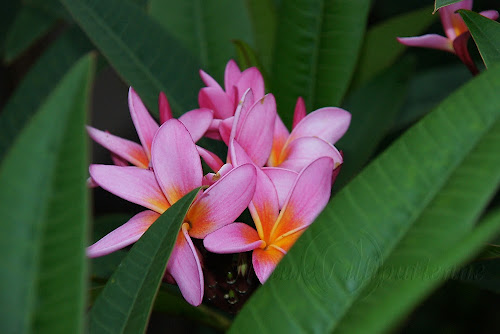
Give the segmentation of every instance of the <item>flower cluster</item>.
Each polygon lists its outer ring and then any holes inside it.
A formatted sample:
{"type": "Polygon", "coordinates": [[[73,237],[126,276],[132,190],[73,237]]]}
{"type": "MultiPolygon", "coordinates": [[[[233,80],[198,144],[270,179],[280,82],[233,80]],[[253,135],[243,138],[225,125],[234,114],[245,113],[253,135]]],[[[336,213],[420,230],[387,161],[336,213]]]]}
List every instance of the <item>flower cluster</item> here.
{"type": "Polygon", "coordinates": [[[200,75],[206,86],[199,91],[199,108],[186,113],[177,120],[173,118],[166,96],[161,92],[159,99],[160,126],[149,113],[134,89],[129,90],[129,108],[141,145],[88,126],[88,135],[111,152],[115,165],[91,165],[89,169],[92,183],[122,198],[147,208],[86,249],[89,257],[103,256],[134,243],[164,211],[193,189],[205,185],[186,215],[167,266],[166,279],[178,285],[184,298],[193,305],[200,305],[204,294],[203,260],[191,238],[202,239],[205,248],[212,253],[231,253],[252,252],[253,269],[260,282],[264,283],[282,258],[302,233],[314,220],[328,202],[333,182],[344,159],[333,144],[347,131],[351,115],[343,109],[330,107],[319,109],[307,115],[304,101],[299,97],[295,110],[293,129],[290,133],[277,114],[275,98],[272,94],[265,95],[263,77],[255,67],[242,72],[233,60],[226,65],[224,89],[209,75],[200,70],[200,75]],[[220,157],[194,143],[203,136],[221,140],[229,147],[225,164],[220,157]],[[247,207],[254,222],[234,222],[247,207]],[[203,175],[201,158],[214,172],[203,175]]]}
{"type": "MultiPolygon", "coordinates": [[[[446,37],[435,34],[430,34],[414,37],[398,37],[397,40],[401,43],[408,46],[428,48],[436,49],[450,52],[456,54],[460,59],[469,69],[473,74],[477,74],[478,70],[469,53],[467,47],[467,43],[470,36],[470,33],[465,23],[457,11],[461,9],[471,10],[473,5],[473,0],[463,0],[463,1],[440,8],[439,12],[442,24],[446,37]]],[[[498,19],[499,13],[495,10],[489,10],[478,13],[483,16],[494,20],[498,19]]]]}

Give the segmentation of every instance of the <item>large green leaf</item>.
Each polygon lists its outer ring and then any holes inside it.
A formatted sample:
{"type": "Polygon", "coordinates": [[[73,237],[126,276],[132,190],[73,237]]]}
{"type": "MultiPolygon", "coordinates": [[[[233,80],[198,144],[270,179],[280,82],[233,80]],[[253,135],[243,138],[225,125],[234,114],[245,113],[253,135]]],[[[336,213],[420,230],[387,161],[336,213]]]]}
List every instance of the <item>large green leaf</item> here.
{"type": "Polygon", "coordinates": [[[0,160],[2,160],[8,148],[14,141],[24,125],[30,121],[39,106],[54,89],[64,75],[68,70],[84,53],[89,51],[91,46],[83,34],[75,29],[72,29],[62,34],[43,54],[26,75],[0,114],[0,160]]]}
{"type": "Polygon", "coordinates": [[[54,18],[42,12],[27,7],[23,7],[19,12],[9,30],[5,43],[4,57],[7,62],[11,62],[53,27],[57,20],[54,18]]]}
{"type": "MultiPolygon", "coordinates": [[[[335,328],[356,300],[364,296],[363,289],[381,266],[391,255],[402,240],[423,239],[414,247],[426,247],[427,243],[442,242],[446,245],[457,240],[463,233],[440,228],[439,221],[433,221],[432,227],[433,237],[426,240],[424,228],[419,235],[412,228],[419,219],[426,219],[423,214],[438,214],[430,209],[435,205],[446,209],[439,213],[443,215],[451,214],[456,207],[463,204],[462,195],[474,199],[465,205],[469,227],[479,208],[486,203],[491,192],[498,184],[498,171],[492,172],[488,166],[482,176],[492,181],[487,187],[475,193],[474,180],[455,177],[461,173],[466,176],[471,172],[461,165],[465,158],[485,142],[489,143],[483,151],[491,153],[493,148],[498,146],[498,134],[490,131],[500,116],[500,96],[497,92],[500,88],[500,67],[496,66],[479,76],[453,94],[434,111],[408,131],[341,191],[337,195],[281,262],[266,284],[260,288],[238,315],[233,326],[234,331],[251,332],[258,326],[261,332],[326,332],[335,328]],[[470,186],[471,192],[447,194],[445,188],[449,186],[458,187],[453,182],[470,186]]],[[[491,156],[482,154],[481,161],[487,161],[491,156]]],[[[411,305],[410,299],[405,299],[406,306],[411,305]]],[[[419,296],[425,291],[418,289],[419,296]]]]}
{"type": "MultiPolygon", "coordinates": [[[[216,78],[221,83],[223,79],[225,66],[228,60],[236,57],[231,40],[243,40],[248,43],[253,44],[249,15],[244,0],[194,0],[174,1],[152,0],[150,4],[150,14],[173,36],[182,42],[197,57],[204,70],[216,78]]],[[[196,68],[192,70],[197,72],[196,68]]]]}
{"type": "Polygon", "coordinates": [[[463,0],[435,0],[434,9],[434,10],[433,14],[441,8],[461,1],[463,0]]]}
{"type": "Polygon", "coordinates": [[[396,60],[404,51],[406,47],[396,41],[396,37],[414,36],[419,35],[425,31],[437,17],[432,15],[430,6],[410,12],[398,15],[374,26],[369,29],[366,34],[355,75],[353,79],[353,85],[357,86],[367,81],[386,68],[393,64],[396,60]]]}
{"type": "Polygon", "coordinates": [[[82,320],[85,304],[84,293],[85,289],[86,263],[84,252],[88,211],[86,190],[86,138],[84,126],[91,75],[92,58],[88,56],[77,63],[61,81],[22,131],[6,155],[0,168],[0,220],[3,229],[0,235],[0,296],[2,329],[4,333],[26,333],[30,332],[45,333],[80,333],[84,330],[82,320]]]}
{"type": "Polygon", "coordinates": [[[199,188],[190,192],[161,215],[135,244],[121,263],[119,267],[111,277],[91,310],[89,328],[92,333],[108,332],[113,333],[141,333],[145,330],[153,304],[156,295],[166,268],[167,262],[176,240],[180,228],[188,209],[198,192],[199,188]]]}
{"type": "Polygon", "coordinates": [[[184,48],[179,42],[165,32],[163,28],[137,5],[128,1],[114,0],[61,0],[72,16],[119,74],[123,77],[126,82],[134,87],[151,111],[157,110],[158,93],[163,90],[168,96],[169,101],[176,115],[195,107],[197,103],[197,91],[201,84],[198,74],[199,65],[191,53],[184,48]]]}
{"type": "Polygon", "coordinates": [[[466,24],[478,48],[485,65],[488,67],[500,62],[500,23],[485,17],[477,13],[466,10],[460,10],[459,13],[466,24]]]}
{"type": "Polygon", "coordinates": [[[269,71],[271,65],[276,31],[277,19],[276,7],[272,0],[246,0],[250,15],[255,39],[256,49],[266,71],[269,71]]]}
{"type": "MultiPolygon", "coordinates": [[[[355,301],[340,323],[339,332],[353,333],[360,332],[383,332],[393,325],[434,287],[453,274],[459,264],[474,255],[463,250],[465,240],[469,239],[472,226],[498,187],[500,180],[500,156],[497,152],[500,141],[500,120],[493,126],[449,178],[440,191],[428,205],[385,261],[373,281],[364,291],[365,297],[355,301]],[[361,324],[358,320],[362,313],[364,320],[361,324]]],[[[480,243],[473,245],[474,249],[479,250],[487,240],[482,239],[480,243]]]]}
{"type": "Polygon", "coordinates": [[[292,122],[294,106],[298,97],[303,96],[309,111],[322,107],[339,105],[346,91],[352,77],[360,49],[365,28],[370,0],[355,1],[345,0],[291,0],[282,2],[278,15],[278,20],[272,75],[272,90],[276,95],[279,112],[286,125],[290,126],[292,122]]]}
{"type": "Polygon", "coordinates": [[[415,67],[413,59],[405,58],[404,60],[383,73],[377,76],[347,96],[343,107],[353,115],[348,131],[336,145],[344,153],[344,164],[335,185],[337,189],[342,186],[360,170],[372,155],[380,142],[390,129],[404,102],[407,94],[409,78],[415,67]]]}

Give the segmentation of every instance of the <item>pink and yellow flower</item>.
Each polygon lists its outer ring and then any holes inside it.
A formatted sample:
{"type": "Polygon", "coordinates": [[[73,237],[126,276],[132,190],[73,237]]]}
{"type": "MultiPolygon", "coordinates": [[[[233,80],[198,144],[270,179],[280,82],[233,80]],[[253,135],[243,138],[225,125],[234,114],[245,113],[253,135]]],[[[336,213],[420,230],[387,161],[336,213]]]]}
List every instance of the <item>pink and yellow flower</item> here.
{"type": "MultiPolygon", "coordinates": [[[[202,185],[203,175],[200,157],[190,133],[180,121],[172,119],[166,121],[158,130],[151,143],[151,158],[152,170],[130,166],[90,165],[90,174],[97,184],[106,190],[131,202],[144,206],[148,209],[134,216],[126,223],[87,248],[87,256],[94,257],[105,255],[134,243],[164,211],[190,191],[202,185]]],[[[202,239],[210,233],[234,221],[248,205],[254,193],[256,181],[255,167],[250,164],[243,164],[229,171],[201,194],[197,198],[189,210],[183,223],[167,266],[167,274],[171,275],[179,287],[184,298],[193,305],[198,305],[202,302],[204,289],[202,268],[198,252],[192,242],[191,237],[202,239]]]]}
{"type": "MultiPolygon", "coordinates": [[[[257,169],[257,183],[254,195],[249,207],[255,225],[255,229],[244,223],[236,223],[230,224],[206,236],[203,243],[206,249],[215,253],[234,253],[252,251],[252,261],[255,272],[260,282],[264,283],[273,271],[279,262],[299,237],[325,207],[330,197],[332,175],[334,163],[330,157],[320,157],[312,162],[299,173],[286,199],[282,209],[280,210],[278,195],[273,183],[262,170],[257,169]]],[[[252,162],[238,143],[233,141],[231,144],[232,160],[236,165],[252,162]]]]}
{"type": "MultiPolygon", "coordinates": [[[[464,9],[471,10],[473,5],[473,0],[465,0],[460,2],[443,7],[439,9],[439,13],[446,37],[435,34],[430,34],[414,37],[398,37],[397,40],[404,45],[418,47],[437,49],[450,52],[456,54],[472,73],[475,75],[478,71],[467,49],[467,42],[470,36],[467,26],[461,17],[456,11],[460,9],[464,9]]],[[[499,13],[495,10],[489,10],[478,13],[488,18],[495,20],[499,17],[499,13]]]]}
{"type": "Polygon", "coordinates": [[[207,87],[201,89],[198,96],[198,101],[201,108],[207,108],[214,111],[213,121],[206,135],[207,137],[215,139],[221,139],[218,128],[221,121],[234,116],[238,103],[242,98],[247,89],[251,89],[257,101],[265,95],[264,82],[262,75],[258,69],[254,67],[248,68],[242,72],[234,61],[230,60],[226,65],[224,79],[224,89],[209,75],[201,69],[200,74],[202,80],[207,87]]]}

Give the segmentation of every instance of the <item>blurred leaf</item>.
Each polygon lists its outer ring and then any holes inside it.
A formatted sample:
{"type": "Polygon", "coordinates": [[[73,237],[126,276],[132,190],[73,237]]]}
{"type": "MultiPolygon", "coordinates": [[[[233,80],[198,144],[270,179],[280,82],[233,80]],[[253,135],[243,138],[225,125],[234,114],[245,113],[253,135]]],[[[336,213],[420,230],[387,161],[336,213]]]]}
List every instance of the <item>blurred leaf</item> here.
{"type": "Polygon", "coordinates": [[[496,244],[489,244],[484,248],[480,254],[479,253],[478,259],[486,259],[499,258],[500,260],[500,245],[496,244]]]}
{"type": "Polygon", "coordinates": [[[103,332],[122,333],[141,333],[145,331],[152,307],[171,252],[173,248],[181,226],[188,209],[199,191],[199,187],[189,193],[162,214],[148,229],[144,234],[134,245],[110,279],[96,301],[90,312],[89,328],[91,333],[103,332]]]}
{"type": "Polygon", "coordinates": [[[17,14],[22,7],[20,1],[21,0],[13,0],[9,1],[4,1],[2,4],[2,9],[0,12],[0,52],[2,53],[4,52],[5,42],[11,26],[17,14]]]}
{"type": "MultiPolygon", "coordinates": [[[[330,332],[339,325],[345,315],[355,310],[350,307],[367,296],[365,288],[385,261],[407,249],[415,252],[406,254],[408,260],[436,258],[434,264],[446,269],[471,255],[477,246],[476,242],[485,242],[495,230],[491,225],[467,236],[467,232],[498,185],[500,176],[498,151],[500,118],[500,67],[497,66],[475,78],[443,102],[438,108],[409,130],[336,195],[326,208],[286,255],[269,279],[255,294],[237,316],[232,328],[234,332],[254,332],[257,326],[260,332],[330,332]],[[434,249],[439,246],[446,250],[440,253],[426,253],[427,247],[434,249]],[[455,230],[447,228],[454,219],[461,219],[455,230]],[[456,251],[448,246],[463,243],[456,251]],[[463,214],[457,217],[455,210],[463,214]],[[474,151],[469,160],[465,158],[474,151]],[[440,225],[442,219],[446,227],[440,225]]],[[[425,281],[418,280],[404,283],[415,283],[397,298],[398,307],[391,316],[377,317],[378,325],[388,325],[403,313],[408,312],[415,302],[440,280],[425,281]]],[[[389,308],[380,308],[380,297],[372,311],[388,312],[389,308]]],[[[359,325],[368,324],[368,315],[364,314],[359,325]]]]}
{"type": "MultiPolygon", "coordinates": [[[[226,63],[236,56],[231,41],[237,39],[253,44],[253,40],[248,11],[245,5],[245,0],[195,0],[173,1],[151,0],[150,13],[169,33],[183,43],[198,59],[204,70],[222,83],[226,63]]],[[[198,74],[198,67],[191,70],[198,74]]]]}
{"type": "Polygon", "coordinates": [[[0,161],[3,159],[9,147],[15,140],[17,136],[26,124],[30,121],[40,104],[44,102],[47,97],[54,89],[64,75],[75,62],[86,52],[90,50],[91,45],[82,33],[75,29],[71,29],[64,33],[49,47],[32,67],[11,97],[0,114],[0,161]]]}
{"type": "Polygon", "coordinates": [[[356,63],[360,49],[365,28],[370,0],[357,1],[343,0],[291,0],[282,2],[278,15],[278,21],[272,72],[272,90],[276,97],[280,115],[287,126],[291,126],[294,107],[299,96],[304,98],[308,110],[314,110],[321,107],[339,105],[349,85],[356,63]]]}
{"type": "Polygon", "coordinates": [[[466,10],[459,10],[460,14],[467,26],[478,48],[485,65],[488,68],[495,64],[500,62],[500,23],[485,17],[477,13],[466,10]]]}
{"type": "Polygon", "coordinates": [[[437,12],[438,10],[439,9],[446,6],[462,1],[463,0],[435,0],[435,2],[433,14],[437,12]]]}
{"type": "Polygon", "coordinates": [[[418,73],[412,77],[409,84],[409,88],[407,98],[400,114],[394,126],[394,130],[400,130],[410,125],[429,112],[441,102],[441,101],[471,78],[470,72],[461,64],[455,65],[435,68],[418,73]]]}
{"type": "Polygon", "coordinates": [[[62,5],[59,0],[21,0],[25,5],[30,7],[34,9],[34,10],[38,10],[55,17],[64,19],[68,21],[71,20],[71,16],[69,14],[62,5]]]}
{"type": "Polygon", "coordinates": [[[83,322],[86,263],[84,251],[88,210],[86,180],[87,175],[86,160],[87,155],[84,125],[91,79],[92,58],[88,56],[78,62],[59,83],[19,135],[0,166],[0,219],[2,226],[0,237],[0,293],[2,333],[83,333],[83,322]]]}
{"type": "Polygon", "coordinates": [[[500,258],[499,257],[495,258],[487,259],[483,260],[475,261],[470,264],[461,271],[457,278],[464,282],[472,284],[480,288],[500,294],[500,258]]]}
{"type": "Polygon", "coordinates": [[[253,30],[255,38],[257,52],[262,60],[265,70],[269,72],[272,62],[277,20],[276,6],[272,0],[246,0],[246,3],[249,10],[253,30]]]}
{"type": "Polygon", "coordinates": [[[197,91],[201,84],[198,74],[199,65],[190,53],[172,37],[166,33],[160,25],[142,11],[139,6],[127,1],[113,0],[61,0],[77,22],[114,68],[125,80],[129,84],[133,86],[151,111],[159,110],[157,104],[159,91],[163,91],[168,95],[169,101],[177,117],[183,112],[195,107],[197,103],[197,91]]]}
{"type": "Polygon", "coordinates": [[[250,67],[257,67],[260,71],[263,76],[265,82],[265,86],[268,87],[268,76],[267,72],[263,67],[257,56],[254,51],[246,42],[239,40],[234,40],[233,43],[236,50],[237,57],[237,61],[240,68],[242,70],[246,69],[250,67]]]}
{"type": "Polygon", "coordinates": [[[438,17],[431,15],[432,7],[426,7],[408,13],[404,13],[373,26],[367,32],[363,44],[358,65],[353,81],[353,86],[357,86],[367,81],[395,62],[400,55],[405,51],[406,47],[397,41],[395,37],[414,36],[422,34],[438,17]]]}
{"type": "Polygon", "coordinates": [[[338,189],[359,172],[364,165],[372,155],[380,142],[390,129],[404,102],[407,94],[410,75],[414,71],[415,63],[412,59],[406,58],[399,63],[348,95],[343,107],[352,114],[351,124],[347,132],[335,146],[343,151],[345,160],[335,186],[338,189]]]}
{"type": "Polygon", "coordinates": [[[19,12],[9,30],[5,43],[4,57],[7,62],[10,62],[16,58],[50,30],[55,24],[57,20],[54,18],[41,12],[24,6],[19,12]]]}

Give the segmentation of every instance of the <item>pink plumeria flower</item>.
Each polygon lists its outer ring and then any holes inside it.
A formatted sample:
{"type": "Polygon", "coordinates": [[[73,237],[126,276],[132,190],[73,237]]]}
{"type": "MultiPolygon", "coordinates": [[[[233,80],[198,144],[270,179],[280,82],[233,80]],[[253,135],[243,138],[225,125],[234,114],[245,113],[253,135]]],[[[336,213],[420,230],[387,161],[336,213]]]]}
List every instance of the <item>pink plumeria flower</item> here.
{"type": "MultiPolygon", "coordinates": [[[[261,283],[265,282],[283,257],[299,237],[325,207],[329,199],[331,191],[331,181],[334,162],[330,157],[322,157],[313,161],[299,173],[288,195],[283,208],[279,210],[278,196],[273,183],[262,170],[257,169],[257,184],[254,196],[249,207],[256,229],[242,223],[236,223],[230,224],[206,236],[204,240],[204,245],[207,250],[216,253],[235,253],[253,251],[252,256],[253,267],[258,278],[261,283]]],[[[251,161],[244,151],[237,143],[232,142],[233,158],[235,164],[251,161]]]]}
{"type": "Polygon", "coordinates": [[[299,98],[296,105],[294,114],[293,129],[290,133],[279,116],[275,120],[272,149],[269,158],[267,162],[267,166],[283,168],[299,172],[313,161],[322,156],[327,156],[333,159],[335,168],[342,164],[343,158],[339,151],[335,148],[334,144],[344,135],[348,128],[350,123],[351,117],[350,113],[340,108],[330,107],[321,108],[307,115],[303,99],[299,98]]]}
{"type": "MultiPolygon", "coordinates": [[[[140,140],[141,145],[134,142],[88,126],[87,129],[89,134],[92,139],[110,151],[112,155],[114,163],[118,165],[125,165],[129,163],[140,168],[149,168],[151,159],[151,148],[153,139],[159,127],[158,123],[154,119],[150,114],[134,89],[130,86],[128,100],[130,114],[140,140]]],[[[185,113],[179,119],[188,130],[195,142],[199,140],[205,133],[209,127],[213,118],[213,114],[212,110],[205,108],[200,108],[185,113]]],[[[160,120],[162,124],[166,121],[173,118],[171,110],[167,99],[164,93],[160,93],[159,98],[159,108],[160,120]]],[[[200,154],[210,160],[215,159],[211,153],[199,147],[200,154]]]]}
{"type": "MultiPolygon", "coordinates": [[[[131,202],[144,206],[148,209],[134,216],[126,223],[87,248],[87,256],[92,257],[103,256],[136,242],[155,220],[167,209],[190,191],[202,185],[203,174],[200,157],[190,134],[184,125],[178,120],[172,119],[165,122],[158,131],[152,143],[152,170],[132,166],[128,167],[105,165],[90,165],[90,174],[97,184],[108,191],[131,202]]],[[[197,197],[187,214],[167,265],[167,277],[171,276],[178,285],[183,296],[191,304],[197,306],[202,302],[204,289],[202,268],[198,252],[192,242],[191,237],[202,239],[210,233],[234,221],[248,205],[254,193],[256,181],[256,170],[250,163],[233,168],[197,197]]]]}
{"type": "MultiPolygon", "coordinates": [[[[396,38],[399,42],[405,45],[410,46],[436,49],[450,52],[456,54],[469,69],[473,74],[477,74],[478,71],[467,49],[467,44],[470,34],[466,25],[460,15],[455,11],[462,9],[471,10],[473,5],[473,0],[465,0],[460,2],[443,7],[439,9],[440,16],[446,37],[435,34],[428,34],[416,37],[396,38]]],[[[489,10],[478,13],[488,18],[495,20],[499,17],[499,13],[494,10],[489,10]]]]}
{"type": "Polygon", "coordinates": [[[257,68],[253,67],[247,69],[241,72],[237,64],[232,59],[226,64],[224,79],[224,89],[209,75],[200,69],[201,78],[207,87],[201,89],[198,96],[198,100],[200,107],[210,109],[214,111],[214,119],[206,135],[207,137],[221,140],[218,130],[220,121],[228,118],[234,115],[239,102],[248,88],[251,88],[256,100],[260,99],[265,93],[263,76],[257,68]]]}

